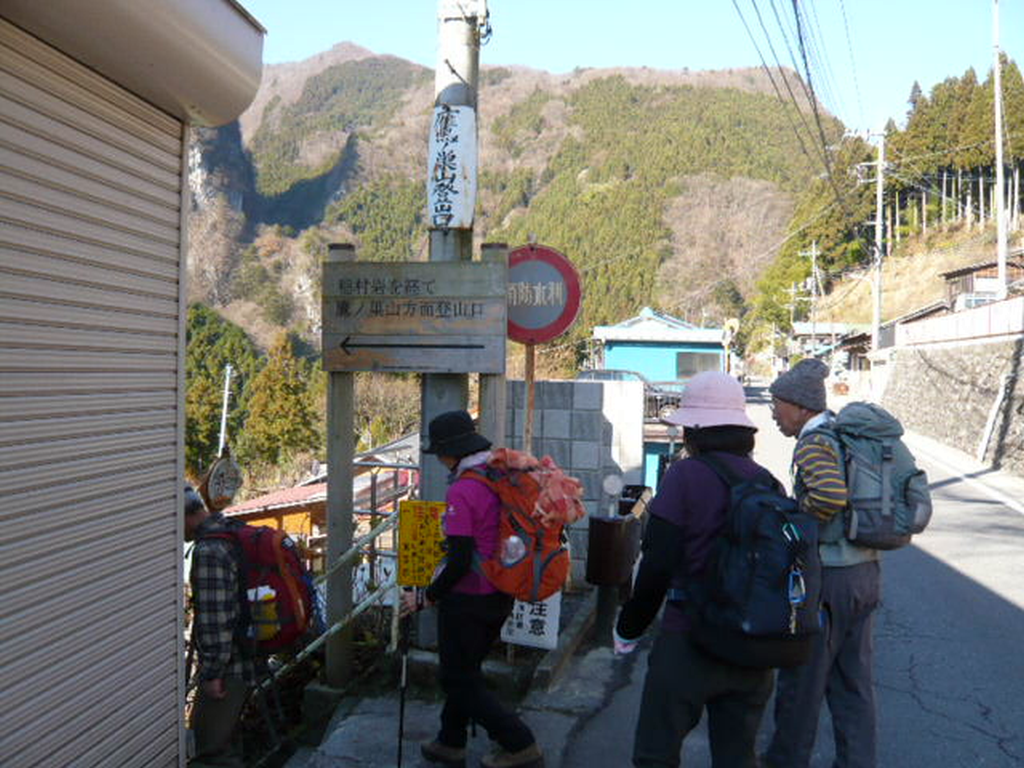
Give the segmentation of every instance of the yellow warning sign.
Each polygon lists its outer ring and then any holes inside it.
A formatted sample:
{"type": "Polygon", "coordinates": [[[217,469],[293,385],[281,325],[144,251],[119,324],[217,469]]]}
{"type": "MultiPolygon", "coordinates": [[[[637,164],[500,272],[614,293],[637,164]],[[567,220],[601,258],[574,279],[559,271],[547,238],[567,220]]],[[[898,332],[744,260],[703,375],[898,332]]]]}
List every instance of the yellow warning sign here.
{"type": "Polygon", "coordinates": [[[424,587],[429,584],[435,570],[443,557],[442,544],[444,537],[440,521],[446,507],[445,502],[406,500],[400,502],[399,513],[398,584],[402,586],[424,587]]]}

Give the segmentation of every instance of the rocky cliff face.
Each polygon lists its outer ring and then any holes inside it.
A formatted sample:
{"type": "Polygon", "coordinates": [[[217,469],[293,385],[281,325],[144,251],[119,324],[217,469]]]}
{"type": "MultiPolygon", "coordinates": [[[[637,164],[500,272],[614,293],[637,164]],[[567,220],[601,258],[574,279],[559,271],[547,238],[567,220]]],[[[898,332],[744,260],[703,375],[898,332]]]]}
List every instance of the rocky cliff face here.
{"type": "MultiPolygon", "coordinates": [[[[238,122],[217,130],[196,130],[189,156],[192,214],[190,222],[190,298],[213,305],[261,337],[283,324],[311,336],[318,323],[318,261],[328,240],[354,240],[372,259],[385,242],[406,238],[406,245],[388,244],[389,252],[422,259],[426,234],[415,204],[411,223],[378,207],[418,189],[426,173],[427,140],[433,100],[433,74],[422,67],[345,43],[305,61],[267,67],[257,97],[238,122]],[[279,293],[268,316],[267,280],[279,293]]],[[[531,203],[539,197],[565,194],[565,167],[573,166],[579,188],[565,204],[584,208],[588,197],[615,194],[614,186],[631,184],[645,172],[640,162],[616,166],[614,129],[605,130],[602,115],[586,117],[576,94],[611,78],[653,110],[697,92],[718,92],[719,128],[710,129],[708,140],[742,127],[753,102],[736,106],[734,93],[758,97],[772,92],[767,76],[755,69],[714,72],[580,69],[562,76],[525,68],[483,68],[480,81],[479,142],[480,191],[477,239],[517,237],[515,226],[526,220],[552,240],[560,237],[553,225],[533,224],[531,203]]],[[[702,166],[699,157],[689,164],[695,171],[666,181],[665,200],[653,202],[661,211],[660,267],[649,276],[660,283],[640,304],[654,298],[679,315],[708,305],[710,286],[727,276],[746,291],[773,255],[770,246],[781,240],[793,211],[793,184],[767,178],[747,179],[732,166],[717,173],[713,159],[702,166]]],[[[644,127],[651,153],[672,153],[674,142],[687,131],[665,114],[644,127]]],[[[573,246],[573,257],[601,261],[614,243],[588,243],[585,238],[573,246]]]]}

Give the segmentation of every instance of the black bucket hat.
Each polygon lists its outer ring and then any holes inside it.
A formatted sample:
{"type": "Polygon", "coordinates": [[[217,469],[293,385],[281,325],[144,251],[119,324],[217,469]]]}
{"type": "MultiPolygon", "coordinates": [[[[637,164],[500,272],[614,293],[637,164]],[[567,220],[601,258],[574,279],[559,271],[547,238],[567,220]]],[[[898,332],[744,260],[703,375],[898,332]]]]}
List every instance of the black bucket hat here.
{"type": "Polygon", "coordinates": [[[448,456],[459,458],[491,448],[491,442],[477,432],[471,415],[465,410],[444,412],[431,420],[428,426],[429,445],[423,449],[423,453],[448,456]]]}

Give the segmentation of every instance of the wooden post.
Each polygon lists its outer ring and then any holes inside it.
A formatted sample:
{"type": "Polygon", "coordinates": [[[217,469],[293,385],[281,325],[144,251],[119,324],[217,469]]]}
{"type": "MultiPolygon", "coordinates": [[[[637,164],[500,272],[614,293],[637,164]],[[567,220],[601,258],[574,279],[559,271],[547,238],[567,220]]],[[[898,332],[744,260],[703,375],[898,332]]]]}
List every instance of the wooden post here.
{"type": "MultiPolygon", "coordinates": [[[[353,545],[353,512],[354,410],[354,374],[350,372],[330,372],[328,384],[327,420],[327,456],[328,470],[326,512],[328,537],[327,548],[327,569],[353,545]]],[[[330,687],[341,688],[352,676],[352,636],[350,627],[328,639],[326,646],[326,682],[330,687]]],[[[353,604],[352,569],[345,567],[327,580],[327,625],[332,625],[351,612],[353,604]]],[[[355,261],[355,248],[350,244],[330,244],[327,262],[355,261]]]]}
{"type": "Polygon", "coordinates": [[[535,345],[528,342],[525,346],[525,379],[526,393],[524,421],[523,449],[529,453],[533,453],[532,447],[533,429],[534,401],[535,357],[535,345]]]}
{"type": "MultiPolygon", "coordinates": [[[[479,431],[487,437],[496,446],[504,446],[506,442],[507,398],[506,378],[504,374],[481,374],[479,378],[479,431]]],[[[508,248],[506,243],[484,243],[481,248],[481,260],[499,262],[508,264],[508,248]]]]}

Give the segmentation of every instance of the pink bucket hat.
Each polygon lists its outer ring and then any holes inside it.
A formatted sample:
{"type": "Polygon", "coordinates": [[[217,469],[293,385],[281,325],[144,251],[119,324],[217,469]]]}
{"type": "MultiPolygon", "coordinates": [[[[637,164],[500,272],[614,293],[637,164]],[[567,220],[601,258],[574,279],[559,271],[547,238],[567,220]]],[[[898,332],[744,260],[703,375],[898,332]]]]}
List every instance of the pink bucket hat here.
{"type": "Polygon", "coordinates": [[[669,423],[686,427],[701,428],[717,426],[739,426],[753,428],[757,428],[746,413],[744,391],[739,382],[731,376],[723,372],[707,371],[698,374],[688,381],[682,396],[680,407],[663,420],[669,423]]]}

